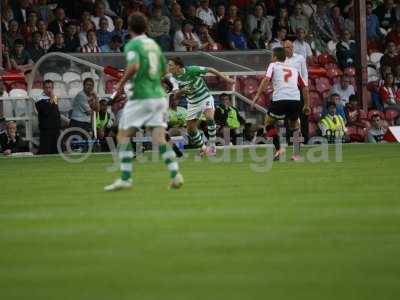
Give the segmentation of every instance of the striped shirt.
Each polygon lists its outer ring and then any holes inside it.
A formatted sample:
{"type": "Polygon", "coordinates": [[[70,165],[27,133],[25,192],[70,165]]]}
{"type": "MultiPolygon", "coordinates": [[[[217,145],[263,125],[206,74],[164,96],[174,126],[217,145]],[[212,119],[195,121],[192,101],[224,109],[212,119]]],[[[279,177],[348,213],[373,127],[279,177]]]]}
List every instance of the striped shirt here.
{"type": "Polygon", "coordinates": [[[81,47],[81,52],[84,53],[100,53],[101,51],[101,49],[96,45],[98,44],[94,45],[91,45],[87,44],[81,47]]]}
{"type": "Polygon", "coordinates": [[[189,104],[197,104],[211,96],[208,88],[202,76],[208,72],[208,68],[199,66],[188,66],[183,69],[183,73],[174,77],[180,89],[185,89],[185,95],[189,104]]]}

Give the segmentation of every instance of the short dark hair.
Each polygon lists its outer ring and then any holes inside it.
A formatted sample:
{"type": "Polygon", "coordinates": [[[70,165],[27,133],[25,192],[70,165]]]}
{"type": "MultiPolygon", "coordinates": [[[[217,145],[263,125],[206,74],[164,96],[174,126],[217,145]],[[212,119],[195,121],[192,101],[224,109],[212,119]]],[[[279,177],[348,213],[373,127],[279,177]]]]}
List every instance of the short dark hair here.
{"type": "Polygon", "coordinates": [[[353,94],[349,96],[349,102],[356,101],[358,102],[358,99],[356,95],[354,94],[353,94]]]}
{"type": "Polygon", "coordinates": [[[222,93],[221,95],[220,93],[220,98],[225,97],[229,97],[230,99],[230,96],[226,93],[222,93]]]}
{"type": "Polygon", "coordinates": [[[285,51],[283,47],[277,47],[273,49],[273,54],[277,59],[280,62],[284,62],[286,58],[286,56],[285,51]]]}
{"type": "Polygon", "coordinates": [[[334,107],[336,108],[336,103],[332,101],[328,101],[327,104],[327,108],[334,107]]]}
{"type": "Polygon", "coordinates": [[[94,82],[93,78],[89,77],[88,77],[84,79],[83,84],[84,85],[88,82],[90,81],[93,85],[94,83],[94,82]]]}
{"type": "Polygon", "coordinates": [[[175,65],[177,65],[182,68],[184,67],[184,63],[182,59],[179,57],[172,57],[168,59],[173,62],[174,62],[175,65]]]}
{"type": "Polygon", "coordinates": [[[142,34],[147,31],[148,23],[146,16],[144,14],[137,12],[130,17],[129,24],[130,29],[136,34],[142,34]]]}
{"type": "Polygon", "coordinates": [[[340,97],[341,96],[337,93],[334,93],[330,95],[330,98],[336,97],[340,97]]]}
{"type": "Polygon", "coordinates": [[[43,87],[47,84],[51,84],[54,88],[54,82],[52,80],[48,79],[46,80],[44,80],[43,83],[43,87]]]}

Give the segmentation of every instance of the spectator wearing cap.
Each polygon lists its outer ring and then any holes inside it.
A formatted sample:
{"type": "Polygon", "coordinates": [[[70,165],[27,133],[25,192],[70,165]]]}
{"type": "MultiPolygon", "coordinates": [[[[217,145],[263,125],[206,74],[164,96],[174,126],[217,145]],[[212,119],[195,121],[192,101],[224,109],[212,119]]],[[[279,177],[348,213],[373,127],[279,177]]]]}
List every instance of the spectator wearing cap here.
{"type": "Polygon", "coordinates": [[[40,43],[43,48],[45,51],[49,51],[48,50],[54,42],[54,34],[50,31],[47,30],[47,23],[43,20],[39,20],[37,23],[38,31],[41,35],[41,41],[40,43]]]}
{"type": "Polygon", "coordinates": [[[74,22],[70,22],[67,26],[65,34],[65,48],[66,52],[78,52],[80,49],[80,40],[77,31],[77,26],[74,22]]]}
{"type": "Polygon", "coordinates": [[[55,20],[48,24],[48,30],[52,32],[54,35],[58,33],[64,33],[65,31],[66,26],[68,22],[68,21],[66,18],[65,12],[63,8],[59,6],[58,6],[55,11],[55,20]]]}
{"type": "Polygon", "coordinates": [[[31,70],[34,66],[33,60],[29,54],[25,49],[25,44],[23,40],[16,40],[15,43],[15,48],[13,52],[11,54],[10,59],[11,67],[16,70],[20,71],[24,73],[31,70]]]}
{"type": "Polygon", "coordinates": [[[354,66],[356,58],[356,43],[355,41],[351,39],[351,34],[349,30],[343,30],[343,32],[340,40],[336,45],[336,54],[338,63],[341,68],[351,67],[354,66]]]}
{"type": "Polygon", "coordinates": [[[108,30],[108,19],[104,17],[101,17],[99,23],[100,28],[97,30],[96,31],[97,45],[100,47],[109,43],[112,37],[112,33],[109,31],[108,30]]]}
{"type": "Polygon", "coordinates": [[[153,38],[160,46],[163,51],[169,51],[171,47],[171,39],[169,34],[170,30],[170,21],[167,16],[163,16],[161,8],[154,8],[152,17],[149,20],[149,26],[148,33],[149,37],[153,38]]]}
{"type": "Polygon", "coordinates": [[[305,29],[301,27],[297,27],[296,30],[296,38],[293,43],[293,47],[294,53],[298,54],[304,57],[306,60],[311,58],[313,54],[311,48],[310,44],[305,40],[306,34],[306,33],[305,29]]]}
{"type": "Polygon", "coordinates": [[[256,29],[261,32],[261,38],[267,42],[271,41],[272,35],[272,25],[270,21],[265,17],[264,16],[264,8],[262,4],[256,4],[255,8],[253,13],[248,15],[246,22],[246,31],[249,33],[253,33],[255,29],[256,29]]]}
{"type": "Polygon", "coordinates": [[[306,34],[309,30],[309,19],[304,15],[303,11],[303,7],[301,3],[297,2],[294,9],[294,13],[289,17],[289,24],[291,32],[292,32],[296,33],[298,28],[303,28],[306,34]]]}
{"type": "Polygon", "coordinates": [[[226,11],[225,5],[222,3],[221,3],[216,6],[216,15],[215,13],[217,23],[216,24],[217,26],[219,22],[224,19],[226,11]]]}
{"type": "Polygon", "coordinates": [[[121,48],[123,43],[121,37],[118,35],[116,35],[112,37],[110,42],[108,43],[110,44],[103,45],[101,48],[100,46],[101,52],[108,53],[112,52],[116,53],[117,52],[121,52],[121,48]]]}
{"type": "Polygon", "coordinates": [[[247,49],[247,40],[245,35],[243,31],[242,21],[240,19],[236,19],[238,20],[235,20],[233,29],[228,33],[228,37],[229,47],[232,50],[243,50],[247,49]]]}
{"type": "Polygon", "coordinates": [[[41,43],[41,35],[39,31],[33,33],[32,40],[30,44],[28,44],[27,49],[26,49],[29,54],[31,57],[33,62],[36,63],[46,52],[42,47],[40,41],[41,43]]]}
{"type": "Polygon", "coordinates": [[[200,0],[200,5],[197,9],[196,14],[197,17],[202,20],[204,24],[211,28],[217,23],[214,13],[210,8],[209,5],[209,0],[200,0]]]}
{"type": "Polygon", "coordinates": [[[57,141],[59,136],[61,125],[60,113],[58,106],[58,100],[54,93],[54,85],[53,81],[49,80],[45,80],[43,83],[43,92],[38,98],[35,104],[35,106],[38,112],[38,116],[40,135],[40,143],[39,150],[38,154],[53,154],[57,153],[57,141]]]}
{"type": "Polygon", "coordinates": [[[64,40],[64,34],[62,33],[56,33],[55,36],[55,41],[53,45],[48,49],[48,53],[55,52],[66,52],[66,50],[64,40]]]}
{"type": "Polygon", "coordinates": [[[379,114],[373,114],[370,119],[371,127],[368,131],[368,142],[371,143],[375,144],[382,143],[386,143],[385,139],[384,141],[384,136],[387,130],[387,129],[382,126],[382,122],[381,118],[379,114]]]}
{"type": "Polygon", "coordinates": [[[250,49],[264,49],[266,48],[265,44],[265,41],[263,40],[261,31],[258,29],[254,29],[247,44],[249,50],[250,49]]]}
{"type": "Polygon", "coordinates": [[[177,51],[188,51],[188,52],[197,50],[201,47],[201,43],[199,38],[196,33],[193,32],[193,26],[190,22],[185,20],[182,24],[182,29],[176,32],[174,38],[174,50],[177,51]]]}
{"type": "Polygon", "coordinates": [[[14,121],[10,121],[6,123],[6,131],[0,134],[0,144],[1,152],[5,155],[9,155],[13,153],[23,152],[28,151],[27,143],[23,141],[19,134],[17,132],[17,126],[15,122],[14,121]]]}
{"type": "Polygon", "coordinates": [[[100,20],[103,18],[106,18],[108,23],[107,24],[107,31],[111,32],[114,30],[114,26],[113,21],[109,16],[105,15],[105,6],[103,2],[101,1],[97,1],[95,5],[95,11],[94,16],[91,17],[91,19],[95,25],[96,30],[101,28],[100,20]]]}
{"type": "Polygon", "coordinates": [[[94,30],[89,30],[87,33],[87,37],[88,43],[81,47],[81,52],[84,53],[97,53],[101,52],[101,50],[97,44],[96,33],[94,30]]]}
{"type": "Polygon", "coordinates": [[[340,83],[338,83],[332,86],[331,91],[331,95],[334,94],[338,94],[342,103],[343,106],[347,104],[351,95],[355,94],[355,92],[354,88],[351,84],[350,76],[344,75],[341,78],[340,83]]]}

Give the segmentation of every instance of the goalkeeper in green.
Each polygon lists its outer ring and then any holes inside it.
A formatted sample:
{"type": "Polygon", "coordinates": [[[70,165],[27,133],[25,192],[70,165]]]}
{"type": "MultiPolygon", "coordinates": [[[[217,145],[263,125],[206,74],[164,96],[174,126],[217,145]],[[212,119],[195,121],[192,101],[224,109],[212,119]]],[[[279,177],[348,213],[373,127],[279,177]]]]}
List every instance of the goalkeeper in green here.
{"type": "Polygon", "coordinates": [[[211,73],[215,75],[230,84],[234,84],[236,81],[211,68],[196,66],[185,66],[180,57],[169,58],[168,67],[172,76],[171,80],[176,81],[178,87],[174,92],[174,96],[178,98],[185,94],[188,102],[187,131],[188,131],[189,143],[196,147],[201,149],[200,154],[204,155],[214,156],[216,153],[215,141],[216,143],[216,124],[214,120],[214,114],[215,110],[214,105],[214,100],[202,76],[207,73],[211,73]],[[207,126],[209,138],[208,147],[204,145],[202,136],[198,130],[198,120],[203,113],[207,121],[207,126]]]}
{"type": "Polygon", "coordinates": [[[132,149],[131,138],[142,126],[151,129],[153,139],[159,146],[159,150],[164,161],[170,173],[171,181],[170,188],[179,188],[183,183],[183,178],[179,171],[176,155],[166,141],[165,136],[165,131],[167,118],[168,102],[160,79],[165,75],[167,67],[166,60],[159,47],[156,42],[145,35],[148,27],[148,22],[146,17],[140,13],[134,13],[130,19],[130,30],[133,36],[131,40],[127,43],[124,49],[127,62],[127,66],[123,76],[116,86],[116,91],[121,93],[126,83],[128,86],[128,101],[123,109],[119,124],[119,128],[117,138],[120,163],[121,177],[111,184],[105,187],[105,191],[111,191],[130,188],[132,185],[132,165],[133,153],[132,149]]]}

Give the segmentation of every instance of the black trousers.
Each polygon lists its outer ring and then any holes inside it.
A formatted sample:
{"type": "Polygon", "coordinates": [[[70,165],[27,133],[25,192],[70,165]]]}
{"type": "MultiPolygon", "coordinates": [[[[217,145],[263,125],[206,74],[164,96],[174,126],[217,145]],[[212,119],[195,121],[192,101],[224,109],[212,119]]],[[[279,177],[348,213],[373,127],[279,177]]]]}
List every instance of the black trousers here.
{"type": "MultiPolygon", "coordinates": [[[[302,136],[304,139],[304,143],[307,143],[309,139],[309,116],[305,115],[302,110],[302,109],[304,106],[304,99],[302,93],[301,96],[301,112],[299,116],[300,122],[300,129],[302,136]]],[[[289,124],[287,119],[285,119],[286,139],[288,144],[290,143],[291,133],[292,135],[290,128],[289,129],[289,124]]]]}
{"type": "Polygon", "coordinates": [[[38,154],[54,154],[58,153],[57,146],[57,141],[60,133],[59,130],[40,130],[40,143],[39,150],[38,154]]]}

